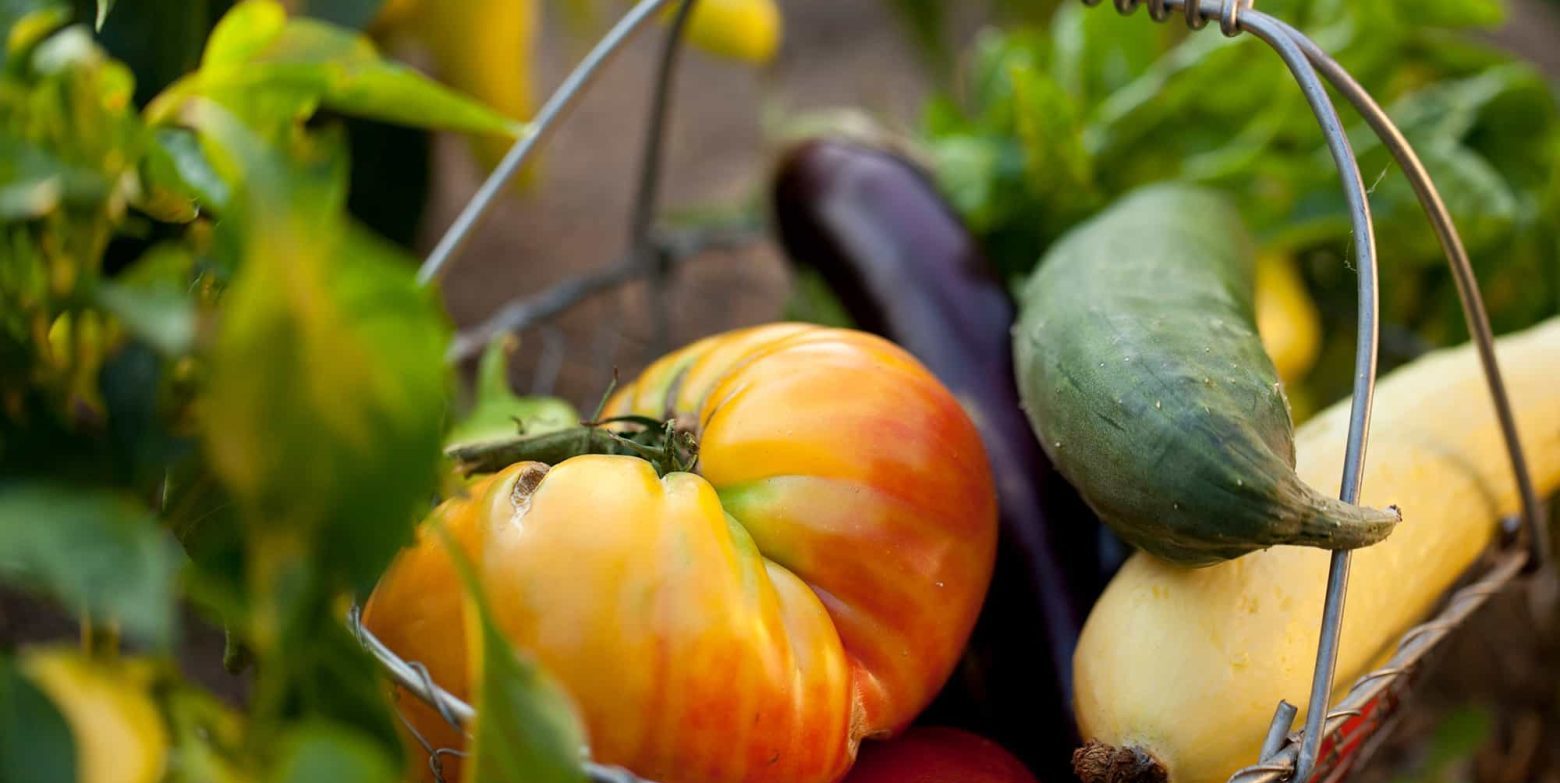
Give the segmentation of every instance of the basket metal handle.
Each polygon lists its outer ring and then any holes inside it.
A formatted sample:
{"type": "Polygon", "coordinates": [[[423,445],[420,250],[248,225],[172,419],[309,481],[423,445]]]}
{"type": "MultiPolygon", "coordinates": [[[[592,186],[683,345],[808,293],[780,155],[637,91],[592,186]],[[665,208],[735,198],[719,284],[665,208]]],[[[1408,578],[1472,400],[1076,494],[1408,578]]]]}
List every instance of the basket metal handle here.
{"type": "MultiPolygon", "coordinates": [[[[1525,460],[1494,350],[1491,328],[1467,253],[1442,199],[1415,152],[1378,104],[1339,64],[1296,28],[1253,8],[1251,0],[1223,0],[1217,11],[1203,7],[1203,0],[1149,0],[1151,18],[1163,22],[1172,8],[1182,8],[1190,28],[1199,29],[1216,15],[1226,36],[1248,31],[1275,50],[1295,78],[1321,126],[1345,192],[1358,259],[1358,327],[1353,395],[1340,498],[1348,503],[1358,502],[1377,368],[1378,325],[1377,264],[1372,218],[1358,164],[1337,114],[1318,75],[1318,71],[1352,103],[1404,170],[1445,252],[1454,277],[1468,327],[1479,352],[1522,502],[1522,535],[1525,552],[1518,567],[1537,568],[1548,551],[1540,507],[1525,460]]],[[[1342,549],[1331,554],[1321,630],[1304,731],[1293,764],[1293,780],[1308,781],[1316,767],[1319,748],[1329,717],[1327,700],[1332,691],[1352,553],[1342,549]]],[[[1293,708],[1281,703],[1268,736],[1285,733],[1294,716],[1293,708]]],[[[1143,0],[1116,0],[1115,7],[1123,14],[1131,14],[1143,0]]],[[[1262,767],[1271,766],[1270,753],[1264,753],[1262,767]]],[[[1385,680],[1400,674],[1402,669],[1382,675],[1385,680]]],[[[1082,0],[1087,5],[1097,5],[1100,0],[1082,0]]]]}

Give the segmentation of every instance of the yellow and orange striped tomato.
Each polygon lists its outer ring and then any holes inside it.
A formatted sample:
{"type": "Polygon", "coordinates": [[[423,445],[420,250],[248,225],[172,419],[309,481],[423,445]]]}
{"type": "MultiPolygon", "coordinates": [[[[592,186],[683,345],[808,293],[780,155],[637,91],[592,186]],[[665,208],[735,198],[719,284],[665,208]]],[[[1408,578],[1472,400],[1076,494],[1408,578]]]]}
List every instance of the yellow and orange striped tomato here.
{"type": "MultiPolygon", "coordinates": [[[[549,468],[522,462],[482,480],[435,512],[458,545],[471,555],[502,630],[563,682],[583,712],[594,757],[666,783],[826,783],[843,777],[862,738],[898,732],[931,700],[953,668],[982,602],[991,572],[997,530],[994,485],[976,430],[951,393],[907,353],[880,338],[848,330],[781,323],[711,337],[661,359],[609,402],[608,413],[674,417],[699,438],[697,472],[658,476],[648,461],[626,456],[580,456],[549,468]]],[[[435,679],[461,696],[468,690],[460,588],[439,535],[426,531],[383,577],[364,614],[368,627],[402,656],[426,663],[435,679]]],[[[408,719],[439,743],[459,744],[432,711],[414,703],[408,719]]]]}

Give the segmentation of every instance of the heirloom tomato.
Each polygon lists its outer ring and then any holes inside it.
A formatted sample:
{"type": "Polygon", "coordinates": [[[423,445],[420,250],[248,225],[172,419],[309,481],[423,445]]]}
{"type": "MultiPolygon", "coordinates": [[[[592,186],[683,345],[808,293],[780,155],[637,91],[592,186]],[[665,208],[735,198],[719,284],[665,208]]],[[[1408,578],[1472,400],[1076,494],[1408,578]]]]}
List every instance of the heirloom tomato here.
{"type": "MultiPolygon", "coordinates": [[[[553,466],[521,462],[480,481],[434,512],[457,545],[470,554],[502,631],[562,681],[584,715],[593,757],[663,783],[822,783],[843,777],[862,738],[898,732],[931,700],[956,664],[990,579],[997,534],[994,486],[976,430],[953,396],[909,354],[881,338],[848,330],[779,323],[707,338],[661,359],[609,401],[606,413],[667,419],[698,439],[695,469],[659,475],[648,460],[618,455],[578,455],[553,466]]],[[[364,612],[367,626],[401,656],[427,665],[434,679],[459,696],[468,694],[461,589],[440,536],[426,529],[384,576],[364,612]]],[[[429,709],[406,698],[408,719],[433,742],[458,748],[460,739],[429,709]]]]}

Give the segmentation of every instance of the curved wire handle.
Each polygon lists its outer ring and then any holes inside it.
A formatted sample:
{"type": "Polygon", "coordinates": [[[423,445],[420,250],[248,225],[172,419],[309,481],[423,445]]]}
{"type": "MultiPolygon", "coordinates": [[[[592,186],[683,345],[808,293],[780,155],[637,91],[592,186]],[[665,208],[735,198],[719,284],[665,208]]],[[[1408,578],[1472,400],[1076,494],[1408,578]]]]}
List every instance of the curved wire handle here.
{"type": "MultiPolygon", "coordinates": [[[[462,732],[475,719],[476,713],[471,705],[438,685],[424,665],[404,660],[361,624],[361,608],[355,605],[348,612],[347,625],[358,641],[385,669],[395,683],[434,708],[447,723],[462,732]]],[[[403,727],[429,755],[429,765],[436,781],[445,783],[442,768],[442,756],[464,757],[464,752],[455,749],[435,747],[403,718],[403,727]]],[[[597,764],[587,759],[582,763],[591,783],[648,783],[624,769],[597,764]]]]}
{"type": "MultiPolygon", "coordinates": [[[[1177,6],[1184,12],[1189,28],[1199,29],[1216,16],[1226,36],[1248,31],[1275,49],[1295,77],[1322,128],[1345,190],[1358,258],[1358,325],[1354,386],[1340,497],[1351,504],[1358,501],[1376,374],[1378,334],[1377,270],[1373,225],[1358,165],[1335,110],[1318,76],[1318,69],[1354,106],[1404,170],[1442,246],[1454,277],[1466,320],[1484,368],[1522,502],[1522,533],[1526,549],[1518,567],[1535,568],[1547,554],[1546,533],[1494,350],[1492,333],[1469,258],[1443,201],[1415,152],[1378,104],[1338,63],[1296,28],[1253,8],[1253,0],[1222,0],[1217,11],[1203,7],[1203,0],[1147,0],[1151,18],[1163,22],[1177,6]]],[[[1317,656],[1302,740],[1293,760],[1294,780],[1307,781],[1312,775],[1328,718],[1348,717],[1328,714],[1327,705],[1333,686],[1352,553],[1345,550],[1332,552],[1317,656]]],[[[1294,715],[1294,707],[1280,704],[1262,756],[1268,764],[1294,715]]],[[[1144,0],[1113,0],[1116,10],[1130,15],[1144,0]]],[[[1388,678],[1404,670],[1379,671],[1371,675],[1388,678]]],[[[1082,0],[1087,5],[1097,5],[1101,0],[1082,0]]]]}
{"type": "MultiPolygon", "coordinates": [[[[573,106],[600,71],[655,14],[675,0],[640,0],[590,51],[542,106],[519,138],[465,206],[419,268],[417,279],[420,284],[428,284],[441,275],[451,260],[464,246],[470,235],[491,208],[497,196],[544,140],[557,123],[573,106]]],[[[681,21],[673,25],[668,41],[673,48],[680,39],[681,21]]],[[[691,6],[694,0],[682,0],[684,6],[691,6]]]]}

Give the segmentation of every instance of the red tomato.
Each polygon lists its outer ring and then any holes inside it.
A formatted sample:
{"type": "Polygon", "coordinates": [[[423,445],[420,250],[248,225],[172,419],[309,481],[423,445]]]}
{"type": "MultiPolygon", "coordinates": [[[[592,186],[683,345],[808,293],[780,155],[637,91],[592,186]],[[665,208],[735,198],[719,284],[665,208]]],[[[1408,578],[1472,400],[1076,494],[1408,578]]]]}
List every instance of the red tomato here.
{"type": "MultiPolygon", "coordinates": [[[[606,415],[635,414],[675,420],[699,440],[697,471],[658,476],[648,461],[626,456],[577,456],[550,468],[525,462],[493,475],[435,512],[480,569],[485,590],[505,633],[561,679],[583,712],[594,757],[664,783],[829,783],[844,775],[862,738],[899,731],[930,701],[952,670],[980,607],[991,573],[996,534],[995,489],[977,433],[953,396],[910,355],[880,338],[849,330],[787,324],[743,330],[703,340],[658,361],[611,400],[606,415]]],[[[427,664],[435,680],[461,696],[467,689],[460,589],[438,535],[425,535],[387,571],[365,611],[365,624],[401,656],[427,664]]],[[[438,743],[456,748],[460,741],[429,709],[413,704],[408,719],[438,743]]]]}
{"type": "Polygon", "coordinates": [[[843,783],[1038,783],[1026,767],[994,742],[972,734],[949,728],[916,727],[897,738],[883,742],[871,741],[862,744],[857,762],[843,783]]]}

